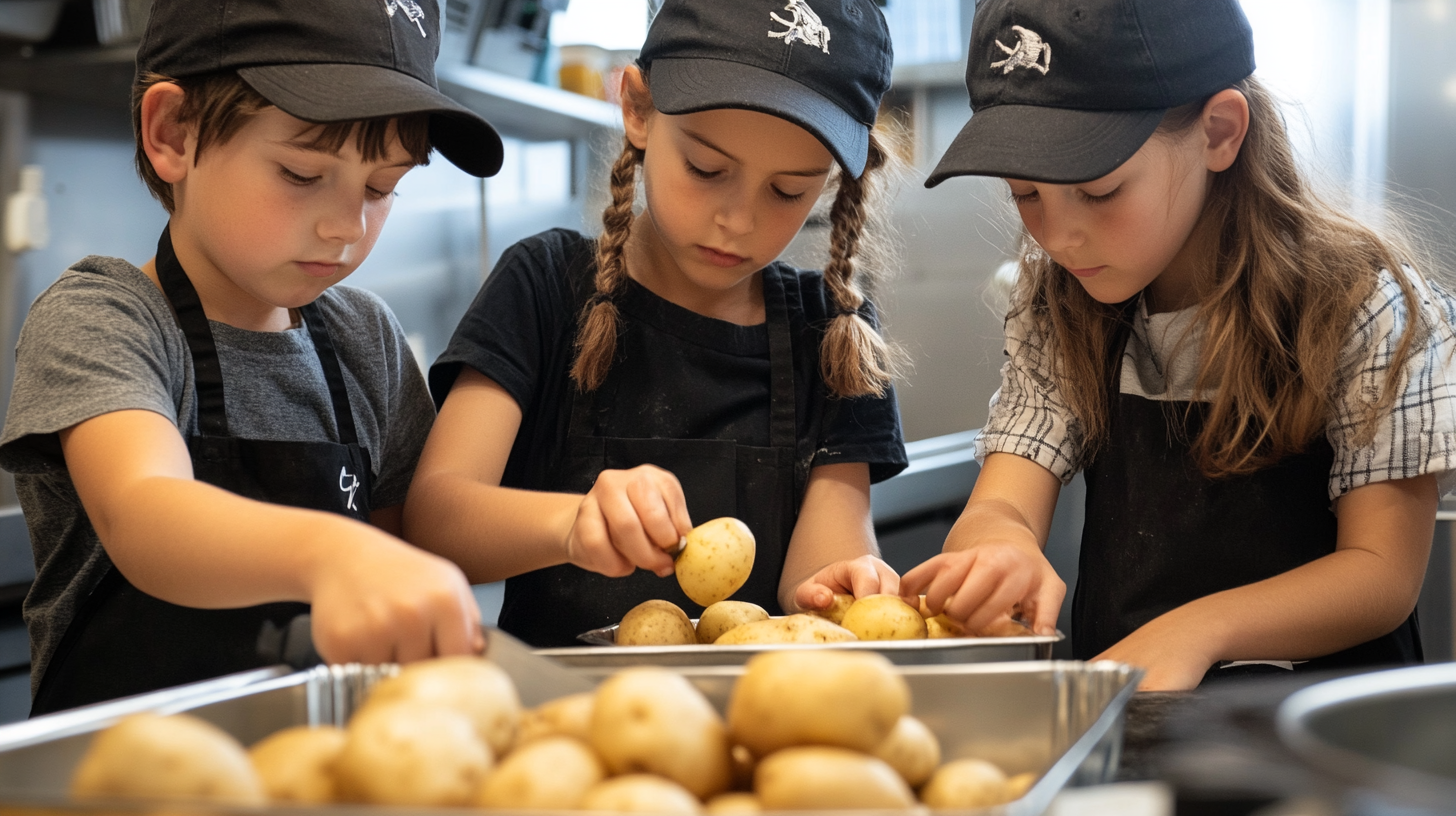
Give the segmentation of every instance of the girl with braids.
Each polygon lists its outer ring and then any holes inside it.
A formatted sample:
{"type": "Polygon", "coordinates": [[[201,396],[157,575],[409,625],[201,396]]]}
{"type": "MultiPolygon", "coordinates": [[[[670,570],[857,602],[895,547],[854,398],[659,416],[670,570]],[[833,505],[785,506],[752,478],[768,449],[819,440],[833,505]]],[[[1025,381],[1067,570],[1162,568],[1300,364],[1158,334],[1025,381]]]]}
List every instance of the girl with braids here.
{"type": "Polygon", "coordinates": [[[1415,606],[1427,562],[1438,499],[1456,484],[1456,403],[1452,299],[1421,277],[1407,248],[1316,198],[1299,174],[1278,109],[1253,73],[1253,36],[1236,0],[1091,0],[1071,12],[1061,4],[984,0],[973,21],[968,81],[974,114],[927,184],[960,174],[1003,177],[1026,228],[1019,275],[1006,328],[1007,364],[979,445],[985,467],[941,554],[903,576],[903,592],[926,591],[928,607],[973,625],[1012,608],[1043,630],[1053,627],[1066,588],[1042,554],[1060,484],[1085,471],[1088,498],[1070,632],[1076,657],[1113,659],[1146,667],[1144,689],[1187,689],[1204,680],[1260,673],[1421,661],[1415,606]]]}
{"type": "Polygon", "coordinates": [[[404,516],[410,540],[456,562],[474,582],[508,579],[500,626],[537,646],[571,645],[586,630],[614,623],[644,599],[664,598],[697,615],[672,575],[672,554],[693,524],[728,515],[744,520],[756,537],[757,555],[748,583],[734,595],[776,613],[829,606],[834,593],[896,593],[899,577],[878,557],[869,511],[869,485],[903,470],[906,460],[891,384],[892,352],[879,334],[857,254],[869,215],[869,193],[887,157],[873,132],[879,101],[889,83],[891,54],[886,24],[872,0],[808,0],[818,19],[796,16],[784,24],[782,0],[668,0],[654,20],[638,63],[622,79],[625,145],[610,174],[611,202],[598,240],[558,229],[527,239],[506,251],[429,376],[441,412],[418,467],[404,516]],[[833,190],[831,259],[823,273],[800,271],[776,260],[807,219],[825,186],[833,190]]]}

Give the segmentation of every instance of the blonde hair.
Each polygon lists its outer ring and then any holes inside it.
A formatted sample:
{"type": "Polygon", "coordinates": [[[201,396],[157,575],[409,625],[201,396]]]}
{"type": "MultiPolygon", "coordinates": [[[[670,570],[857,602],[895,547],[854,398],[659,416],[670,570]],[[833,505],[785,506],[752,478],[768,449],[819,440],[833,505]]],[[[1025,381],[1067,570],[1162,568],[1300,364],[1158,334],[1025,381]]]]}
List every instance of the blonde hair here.
{"type": "MultiPolygon", "coordinates": [[[[820,348],[820,374],[832,393],[838,397],[883,396],[897,372],[899,351],[886,341],[863,314],[866,303],[865,280],[874,278],[859,271],[856,256],[866,239],[866,227],[871,221],[877,175],[893,156],[872,130],[865,170],[858,179],[838,170],[830,213],[830,259],[824,270],[825,284],[831,296],[834,315],[827,325],[820,348]]],[[[644,152],[627,139],[610,172],[610,202],[603,213],[603,231],[596,244],[595,291],[582,309],[575,345],[576,355],[570,374],[581,390],[591,392],[602,385],[615,357],[619,314],[613,299],[628,275],[624,252],[633,221],[638,169],[644,159],[644,152]]],[[[642,75],[646,98],[634,98],[632,102],[644,116],[653,114],[646,71],[642,75]]]]}
{"type": "MultiPolygon", "coordinates": [[[[1213,280],[1201,282],[1196,323],[1202,330],[1195,394],[1212,393],[1201,432],[1191,442],[1191,454],[1206,476],[1221,477],[1251,473],[1301,451],[1323,434],[1334,412],[1340,357],[1358,309],[1372,294],[1382,269],[1400,286],[1408,319],[1378,399],[1367,404],[1362,431],[1366,439],[1373,437],[1375,419],[1397,399],[1404,364],[1430,327],[1419,309],[1417,255],[1403,237],[1378,232],[1316,195],[1300,175],[1277,104],[1265,87],[1253,76],[1233,85],[1248,99],[1251,123],[1234,165],[1214,178],[1202,215],[1216,236],[1216,261],[1213,280]]],[[[1057,368],[1059,387],[1082,427],[1089,457],[1107,442],[1109,396],[1117,392],[1111,377],[1123,350],[1112,346],[1123,334],[1128,304],[1101,304],[1024,234],[1020,277],[1013,294],[1011,314],[1030,313],[1057,368]]],[[[1206,100],[1169,111],[1158,134],[1176,134],[1198,125],[1206,100]]]]}

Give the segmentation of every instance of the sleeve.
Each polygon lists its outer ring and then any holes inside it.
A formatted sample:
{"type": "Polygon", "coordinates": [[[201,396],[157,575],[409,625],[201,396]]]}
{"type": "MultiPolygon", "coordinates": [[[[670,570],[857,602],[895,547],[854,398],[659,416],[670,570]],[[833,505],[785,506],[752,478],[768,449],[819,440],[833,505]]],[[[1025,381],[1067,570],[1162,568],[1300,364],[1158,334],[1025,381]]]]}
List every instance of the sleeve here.
{"type": "Polygon", "coordinates": [[[48,474],[65,468],[56,432],[103,414],[130,409],[151,410],[177,423],[182,384],[174,372],[155,313],[138,293],[103,275],[71,271],[44,292],[31,307],[17,342],[15,380],[0,442],[0,466],[15,473],[48,474]]]}
{"type": "Polygon", "coordinates": [[[1333,418],[1326,431],[1335,453],[1328,490],[1332,500],[1358,487],[1382,481],[1436,474],[1441,496],[1456,488],[1456,359],[1456,339],[1451,328],[1456,324],[1456,303],[1447,293],[1411,275],[1420,308],[1415,347],[1395,385],[1399,390],[1387,412],[1370,419],[1387,386],[1387,377],[1401,338],[1411,320],[1400,286],[1389,272],[1382,272],[1375,292],[1358,311],[1351,335],[1341,354],[1339,389],[1333,418]]]}
{"type": "Polygon", "coordinates": [[[814,465],[860,462],[869,463],[871,483],[878,483],[894,476],[909,466],[894,389],[890,388],[880,397],[869,396],[830,401],[830,421],[820,447],[814,454],[814,465]]]}
{"type": "Polygon", "coordinates": [[[553,247],[540,236],[514,245],[505,252],[461,320],[448,345],[430,369],[429,386],[437,407],[442,405],[462,367],[469,366],[502,386],[523,409],[534,404],[553,348],[574,325],[568,276],[569,250],[559,245],[553,247]]]}
{"type": "Polygon", "coordinates": [[[376,464],[377,480],[372,490],[371,501],[376,509],[394,506],[403,503],[435,416],[435,410],[422,372],[411,350],[402,327],[395,316],[383,302],[379,302],[388,331],[385,352],[392,386],[386,396],[387,412],[381,419],[381,461],[376,464]]]}
{"type": "Polygon", "coordinates": [[[1007,358],[1001,369],[1001,386],[991,398],[988,421],[973,445],[976,458],[983,463],[987,455],[994,452],[1010,453],[1037,462],[1055,475],[1065,484],[1084,466],[1084,435],[1080,424],[1059,392],[1052,363],[1043,352],[1045,346],[1028,311],[1024,310],[1007,318],[1004,352],[1007,358]]]}

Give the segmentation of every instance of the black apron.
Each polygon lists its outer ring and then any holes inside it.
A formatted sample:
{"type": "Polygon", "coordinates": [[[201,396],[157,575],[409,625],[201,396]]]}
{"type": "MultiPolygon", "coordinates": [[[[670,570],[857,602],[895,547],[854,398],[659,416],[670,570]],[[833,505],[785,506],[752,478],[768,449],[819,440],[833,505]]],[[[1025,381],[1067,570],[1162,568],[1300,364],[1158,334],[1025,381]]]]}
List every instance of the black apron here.
{"type": "MultiPolygon", "coordinates": [[[[629,366],[651,366],[652,381],[670,386],[675,381],[671,348],[653,360],[617,359],[604,384],[590,395],[573,388],[570,423],[562,458],[542,489],[587,494],[602,471],[651,464],[672,472],[681,482],[690,516],[695,524],[728,515],[744,521],[756,537],[756,555],[751,575],[732,599],[753,602],[779,615],[778,585],[812,458],[807,439],[796,432],[795,353],[782,273],[773,264],[762,271],[770,368],[769,447],[740,445],[735,440],[607,437],[601,431],[619,399],[652,399],[652,395],[619,395],[617,387],[629,366]]],[[[611,578],[567,564],[534,571],[508,579],[499,624],[502,629],[538,647],[583,645],[576,635],[618,622],[628,610],[647,599],[666,599],[696,618],[703,610],[683,593],[674,575],[663,578],[641,569],[624,578],[611,578]]]]}
{"type": "MultiPolygon", "coordinates": [[[[1109,439],[1086,472],[1086,513],[1072,613],[1073,652],[1077,659],[1093,658],[1157,616],[1198,598],[1270,578],[1335,552],[1337,521],[1326,490],[1335,453],[1324,437],[1304,451],[1250,475],[1211,479],[1202,474],[1190,453],[1190,443],[1203,429],[1205,403],[1156,401],[1120,392],[1122,360],[1130,330],[1125,326],[1111,347],[1117,351],[1109,395],[1109,439]]],[[[1395,632],[1336,653],[1294,665],[1298,669],[1326,669],[1422,662],[1422,656],[1415,612],[1395,632]]]]}
{"type": "MultiPolygon", "coordinates": [[[[310,609],[304,603],[275,603],[237,609],[199,609],[175,605],[150,596],[134,587],[115,566],[109,566],[98,584],[81,604],[50,661],[33,700],[32,716],[279,663],[279,644],[292,621],[310,609]]],[[[229,435],[221,367],[210,327],[195,289],[175,257],[168,227],[160,238],[156,259],[158,278],[189,344],[195,375],[199,434],[187,440],[195,478],[246,497],[275,504],[333,512],[367,522],[370,511],[371,470],[368,453],[359,444],[345,384],[329,333],[318,307],[312,303],[300,308],[327,382],[341,442],[254,440],[229,435]]]]}

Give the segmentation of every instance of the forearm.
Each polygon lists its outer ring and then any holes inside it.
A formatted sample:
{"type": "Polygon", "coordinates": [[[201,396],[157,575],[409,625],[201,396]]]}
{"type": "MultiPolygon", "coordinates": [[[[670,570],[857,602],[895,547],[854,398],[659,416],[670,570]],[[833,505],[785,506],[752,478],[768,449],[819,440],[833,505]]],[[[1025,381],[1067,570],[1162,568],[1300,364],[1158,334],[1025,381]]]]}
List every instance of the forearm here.
{"type": "Polygon", "coordinates": [[[868,465],[856,464],[822,466],[814,469],[792,536],[781,577],[778,594],[780,603],[786,612],[800,611],[796,596],[799,586],[833,563],[850,561],[865,556],[879,556],[870,510],[868,465]]]}
{"type": "Polygon", "coordinates": [[[490,485],[453,473],[419,474],[410,490],[404,513],[406,539],[457,564],[473,583],[493,582],[534,570],[567,563],[566,542],[583,497],[579,495],[514,489],[490,485]]]}

